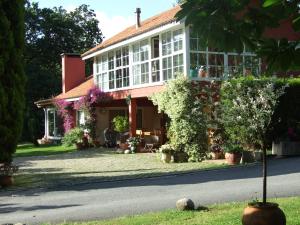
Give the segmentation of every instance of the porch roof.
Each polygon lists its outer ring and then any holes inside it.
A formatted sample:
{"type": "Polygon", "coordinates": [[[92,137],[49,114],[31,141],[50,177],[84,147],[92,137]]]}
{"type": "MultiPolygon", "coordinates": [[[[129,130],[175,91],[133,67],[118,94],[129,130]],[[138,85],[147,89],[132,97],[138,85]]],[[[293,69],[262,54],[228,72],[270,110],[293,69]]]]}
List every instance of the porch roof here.
{"type": "Polygon", "coordinates": [[[137,28],[136,29],[136,25],[131,26],[122,31],[114,36],[106,40],[100,44],[82,54],[81,57],[84,57],[89,55],[97,51],[122,41],[129,39],[133,37],[152,30],[159,27],[175,21],[176,20],[175,16],[177,12],[181,9],[180,5],[178,5],[170,9],[159,14],[149,18],[141,22],[141,26],[137,28]]]}

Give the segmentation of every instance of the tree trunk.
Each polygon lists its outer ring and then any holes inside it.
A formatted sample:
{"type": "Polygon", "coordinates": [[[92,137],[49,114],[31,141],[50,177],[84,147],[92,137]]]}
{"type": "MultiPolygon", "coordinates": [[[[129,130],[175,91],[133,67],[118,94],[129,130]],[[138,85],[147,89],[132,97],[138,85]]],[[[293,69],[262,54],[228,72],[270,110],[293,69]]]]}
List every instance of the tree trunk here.
{"type": "Polygon", "coordinates": [[[263,201],[264,205],[266,203],[267,193],[267,159],[266,150],[267,149],[263,148],[263,201]]]}

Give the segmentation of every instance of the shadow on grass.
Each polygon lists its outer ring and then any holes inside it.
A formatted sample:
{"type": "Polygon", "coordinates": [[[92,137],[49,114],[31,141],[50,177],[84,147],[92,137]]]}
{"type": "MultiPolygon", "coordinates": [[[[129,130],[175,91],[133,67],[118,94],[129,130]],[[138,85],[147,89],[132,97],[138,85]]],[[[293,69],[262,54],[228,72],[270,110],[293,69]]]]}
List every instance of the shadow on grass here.
{"type": "MultiPolygon", "coordinates": [[[[101,189],[110,189],[124,187],[155,186],[165,186],[194,184],[218,181],[222,181],[239,179],[260,178],[262,169],[261,163],[245,167],[234,167],[216,170],[198,171],[193,170],[181,172],[153,172],[149,173],[146,169],[136,170],[142,172],[138,174],[107,176],[95,176],[95,173],[99,174],[101,171],[90,172],[84,176],[79,176],[86,173],[77,172],[65,173],[59,173],[59,171],[49,174],[43,174],[36,171],[31,171],[32,175],[28,174],[24,181],[32,179],[33,185],[38,184],[32,188],[25,188],[0,190],[0,197],[8,194],[19,193],[26,196],[38,195],[43,192],[60,191],[79,191],[101,189]],[[176,174],[176,176],[171,176],[176,174]]],[[[284,174],[300,173],[300,157],[295,158],[290,158],[271,160],[269,162],[269,176],[283,175],[284,174]]],[[[124,170],[118,171],[109,171],[112,172],[124,172],[124,170]]]]}

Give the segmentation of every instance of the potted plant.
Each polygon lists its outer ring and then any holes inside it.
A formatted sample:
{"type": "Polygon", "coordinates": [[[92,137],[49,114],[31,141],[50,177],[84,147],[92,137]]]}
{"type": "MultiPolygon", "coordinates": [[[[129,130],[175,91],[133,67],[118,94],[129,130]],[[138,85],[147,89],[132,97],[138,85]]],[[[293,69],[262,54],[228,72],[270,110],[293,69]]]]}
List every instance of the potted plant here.
{"type": "Polygon", "coordinates": [[[171,161],[172,155],[174,152],[174,151],[173,147],[169,144],[164,144],[166,145],[162,145],[159,149],[160,154],[161,152],[161,160],[165,163],[169,163],[171,161]]]}
{"type": "Polygon", "coordinates": [[[229,143],[225,145],[224,149],[226,162],[230,165],[234,165],[239,164],[242,156],[243,149],[240,145],[236,144],[233,144],[229,143]]]}
{"type": "Polygon", "coordinates": [[[85,135],[84,137],[84,133],[83,129],[77,127],[70,130],[66,133],[62,139],[62,144],[66,146],[71,146],[75,144],[77,149],[82,149],[84,148],[87,141],[85,135]]]}
{"type": "Polygon", "coordinates": [[[221,146],[217,144],[212,144],[211,147],[211,155],[213,160],[222,159],[224,159],[224,153],[221,146]]]}
{"type": "Polygon", "coordinates": [[[120,135],[120,142],[119,147],[122,149],[128,149],[129,145],[130,144],[126,143],[125,132],[127,132],[129,127],[129,122],[127,117],[123,116],[115,116],[112,121],[115,132],[116,130],[120,135]]]}
{"type": "Polygon", "coordinates": [[[10,164],[0,164],[0,186],[3,187],[7,187],[12,185],[14,181],[14,180],[12,175],[16,172],[18,171],[18,167],[10,164]]]}
{"type": "Polygon", "coordinates": [[[127,138],[127,144],[128,142],[131,152],[131,153],[135,153],[137,151],[137,147],[138,145],[141,141],[140,137],[136,137],[138,136],[134,137],[130,137],[128,140],[127,138]]]}

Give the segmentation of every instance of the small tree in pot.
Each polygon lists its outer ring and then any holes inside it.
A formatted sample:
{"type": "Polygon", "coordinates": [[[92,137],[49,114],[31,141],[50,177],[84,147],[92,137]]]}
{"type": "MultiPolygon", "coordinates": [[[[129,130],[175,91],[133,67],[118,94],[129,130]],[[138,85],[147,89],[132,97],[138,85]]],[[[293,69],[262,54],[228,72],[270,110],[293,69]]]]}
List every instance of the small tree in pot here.
{"type": "Polygon", "coordinates": [[[286,218],[282,219],[284,215],[276,203],[267,203],[267,170],[266,149],[264,145],[265,136],[268,128],[279,97],[284,93],[285,87],[281,87],[275,88],[275,81],[271,79],[256,79],[252,77],[247,77],[245,78],[239,78],[224,82],[222,86],[222,109],[223,113],[222,117],[226,133],[232,142],[237,142],[244,146],[259,145],[263,151],[263,195],[262,202],[258,202],[255,204],[251,204],[244,210],[243,223],[244,225],[269,224],[278,224],[273,221],[282,221],[286,218]],[[259,214],[263,216],[259,217],[265,222],[262,223],[258,222],[254,222],[253,218],[258,218],[253,214],[259,214]]]}

